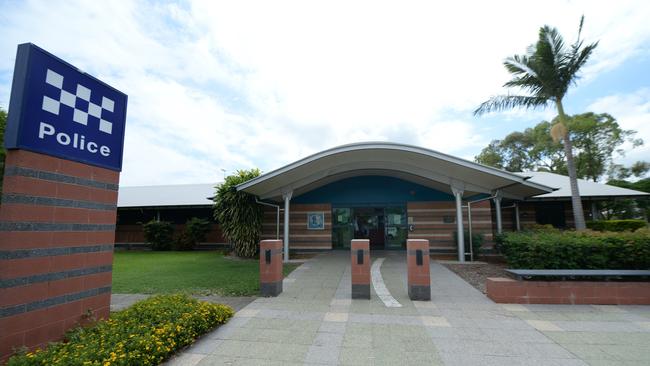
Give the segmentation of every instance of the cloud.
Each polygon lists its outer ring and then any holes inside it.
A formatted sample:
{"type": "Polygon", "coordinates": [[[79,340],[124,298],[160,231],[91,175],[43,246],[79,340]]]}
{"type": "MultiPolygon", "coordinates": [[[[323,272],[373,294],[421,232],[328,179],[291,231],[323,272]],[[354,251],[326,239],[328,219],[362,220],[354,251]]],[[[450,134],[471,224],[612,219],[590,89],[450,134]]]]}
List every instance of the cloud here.
{"type": "Polygon", "coordinates": [[[623,129],[638,131],[635,137],[643,138],[645,142],[643,146],[632,148],[631,144],[627,143],[622,147],[626,150],[625,156],[619,156],[615,159],[617,163],[621,163],[628,165],[636,161],[643,160],[648,161],[650,156],[650,88],[641,88],[631,93],[610,95],[598,99],[589,106],[588,110],[598,113],[609,113],[615,118],[623,129]]]}
{"type": "MultiPolygon", "coordinates": [[[[419,145],[466,157],[475,155],[499,126],[487,128],[470,113],[482,100],[501,91],[500,86],[508,77],[500,62],[506,56],[524,51],[535,39],[538,26],[551,22],[569,38],[575,33],[580,14],[587,14],[585,38],[601,40],[601,46],[585,73],[586,80],[615,67],[647,48],[650,31],[644,20],[650,18],[650,6],[643,2],[555,2],[531,9],[522,9],[520,2],[463,2],[443,3],[415,2],[306,2],[302,1],[218,2],[200,0],[187,2],[91,1],[58,2],[34,1],[11,3],[0,19],[0,51],[0,105],[6,106],[16,44],[31,41],[65,59],[130,95],[122,183],[127,185],[205,182],[221,178],[221,168],[230,172],[242,168],[259,167],[266,172],[317,151],[345,143],[374,140],[395,141],[419,145]]],[[[515,111],[497,115],[505,122],[547,119],[552,113],[515,111]]]]}

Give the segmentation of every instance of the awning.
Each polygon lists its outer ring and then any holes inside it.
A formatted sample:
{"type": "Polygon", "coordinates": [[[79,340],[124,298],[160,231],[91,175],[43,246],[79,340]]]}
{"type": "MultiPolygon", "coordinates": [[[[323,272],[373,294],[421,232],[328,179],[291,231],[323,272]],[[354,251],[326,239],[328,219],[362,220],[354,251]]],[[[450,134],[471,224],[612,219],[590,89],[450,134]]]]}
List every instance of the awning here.
{"type": "Polygon", "coordinates": [[[281,201],[283,192],[292,192],[295,197],[319,187],[338,180],[357,176],[378,175],[394,177],[452,194],[451,186],[464,190],[463,197],[467,198],[479,194],[490,194],[499,189],[506,198],[520,199],[541,194],[552,192],[553,188],[527,181],[526,177],[476,163],[432,150],[409,145],[383,142],[365,142],[340,146],[320,152],[260,176],[237,186],[237,190],[244,191],[265,199],[281,201]]]}

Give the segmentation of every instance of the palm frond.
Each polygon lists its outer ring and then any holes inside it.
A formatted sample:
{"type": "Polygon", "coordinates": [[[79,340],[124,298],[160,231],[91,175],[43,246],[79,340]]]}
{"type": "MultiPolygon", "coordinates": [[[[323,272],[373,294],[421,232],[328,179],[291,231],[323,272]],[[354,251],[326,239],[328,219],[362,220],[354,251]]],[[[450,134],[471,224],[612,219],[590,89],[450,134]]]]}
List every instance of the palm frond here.
{"type": "Polygon", "coordinates": [[[480,115],[494,111],[500,111],[510,109],[517,107],[522,107],[527,109],[545,107],[550,103],[550,99],[543,97],[532,96],[514,95],[501,95],[499,96],[495,96],[484,102],[474,111],[474,115],[480,115]]]}

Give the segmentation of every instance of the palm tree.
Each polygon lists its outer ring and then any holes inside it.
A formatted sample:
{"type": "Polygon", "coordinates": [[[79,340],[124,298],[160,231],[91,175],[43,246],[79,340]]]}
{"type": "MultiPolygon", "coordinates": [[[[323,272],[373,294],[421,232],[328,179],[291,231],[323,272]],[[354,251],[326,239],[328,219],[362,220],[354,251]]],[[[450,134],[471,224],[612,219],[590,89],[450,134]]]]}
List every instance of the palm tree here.
{"type": "Polygon", "coordinates": [[[567,161],[572,197],[573,212],[576,229],[581,230],[586,228],[583,210],[579,192],[570,136],[566,127],[567,119],[562,102],[570,86],[577,82],[579,70],[587,61],[598,44],[597,42],[585,46],[580,38],[584,19],[584,15],[580,21],[577,40],[567,48],[562,37],[556,28],[545,26],[540,28],[537,43],[530,46],[525,55],[515,55],[506,59],[504,64],[509,73],[513,76],[511,80],[505,83],[504,87],[516,89],[522,95],[503,95],[495,96],[484,102],[474,111],[475,116],[489,112],[510,109],[517,107],[532,108],[546,107],[553,104],[557,107],[558,117],[550,133],[556,141],[562,140],[567,161]]]}

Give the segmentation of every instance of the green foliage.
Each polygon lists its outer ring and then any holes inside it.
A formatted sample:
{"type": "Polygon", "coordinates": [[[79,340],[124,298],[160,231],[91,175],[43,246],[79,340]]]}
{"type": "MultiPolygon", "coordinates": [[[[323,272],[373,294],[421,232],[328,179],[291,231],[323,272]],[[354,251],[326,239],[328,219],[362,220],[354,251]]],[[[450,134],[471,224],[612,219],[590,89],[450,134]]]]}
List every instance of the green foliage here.
{"type": "Polygon", "coordinates": [[[147,243],[151,245],[152,250],[170,250],[172,246],[174,229],[171,222],[152,220],[142,225],[145,239],[147,243]]]}
{"type": "Polygon", "coordinates": [[[536,269],[650,269],[650,231],[646,229],[640,229],[634,232],[605,232],[544,230],[508,233],[503,234],[500,246],[510,268],[536,269]]]}
{"type": "Polygon", "coordinates": [[[206,239],[206,236],[210,229],[211,224],[208,220],[192,217],[186,223],[184,229],[176,239],[175,244],[175,249],[180,250],[192,250],[198,244],[206,239]]]}
{"type": "MultiPolygon", "coordinates": [[[[475,157],[476,162],[515,172],[528,171],[547,171],[565,175],[568,174],[565,151],[562,144],[553,140],[550,134],[552,123],[543,121],[531,128],[527,128],[522,132],[513,132],[509,134],[502,140],[494,140],[475,157]]],[[[619,148],[626,142],[630,142],[634,147],[643,144],[642,140],[633,138],[635,131],[621,129],[617,121],[610,114],[596,114],[590,112],[567,118],[567,127],[569,135],[573,143],[575,157],[577,177],[596,181],[617,165],[612,163],[614,152],[622,153],[619,148]]],[[[638,172],[641,167],[637,164],[633,170],[638,172]]]]}
{"type": "Polygon", "coordinates": [[[139,302],[123,311],[112,313],[110,319],[101,321],[90,327],[74,329],[66,335],[66,341],[51,344],[46,349],[14,356],[8,361],[8,366],[59,365],[158,365],[177,351],[194,342],[197,337],[228,321],[234,314],[232,308],[224,305],[201,302],[184,295],[160,295],[139,302]]]}
{"type": "Polygon", "coordinates": [[[529,47],[526,54],[509,57],[504,61],[504,66],[513,78],[504,84],[504,87],[517,89],[527,93],[520,95],[511,94],[493,97],[483,103],[476,109],[475,114],[479,115],[487,112],[511,109],[517,107],[531,108],[544,107],[562,100],[571,85],[575,83],[579,76],[578,74],[581,68],[588,60],[598,43],[585,45],[580,38],[584,17],[580,23],[578,37],[575,43],[567,47],[564,42],[563,38],[557,29],[546,25],[540,28],[537,42],[529,47]]]}
{"type": "Polygon", "coordinates": [[[235,175],[226,177],[225,182],[217,187],[215,198],[214,213],[214,217],[219,224],[225,238],[232,244],[237,255],[243,257],[253,257],[257,254],[262,227],[263,209],[255,200],[255,196],[236,190],[236,186],[260,175],[259,169],[253,169],[251,170],[238,170],[235,175]]]}
{"type": "Polygon", "coordinates": [[[630,219],[626,220],[609,220],[593,221],[587,222],[587,228],[598,231],[611,231],[615,232],[628,231],[633,231],[638,229],[647,227],[648,223],[644,220],[639,220],[630,219]]]}
{"type": "MultiPolygon", "coordinates": [[[[472,232],[472,247],[474,255],[474,259],[479,257],[482,246],[484,242],[484,236],[482,233],[472,232]]],[[[467,252],[467,246],[469,243],[469,231],[465,229],[464,234],[464,239],[466,247],[467,252]]],[[[458,232],[454,232],[454,238],[456,246],[458,246],[458,232]]]]}
{"type": "MultiPolygon", "coordinates": [[[[650,197],[641,197],[634,199],[620,199],[598,202],[598,209],[605,219],[643,219],[647,220],[650,216],[650,197]]],[[[650,192],[650,178],[646,178],[633,182],[628,181],[621,179],[611,180],[606,183],[610,185],[631,189],[643,192],[650,192]]],[[[639,162],[635,165],[643,164],[643,162],[639,162]]]]}

